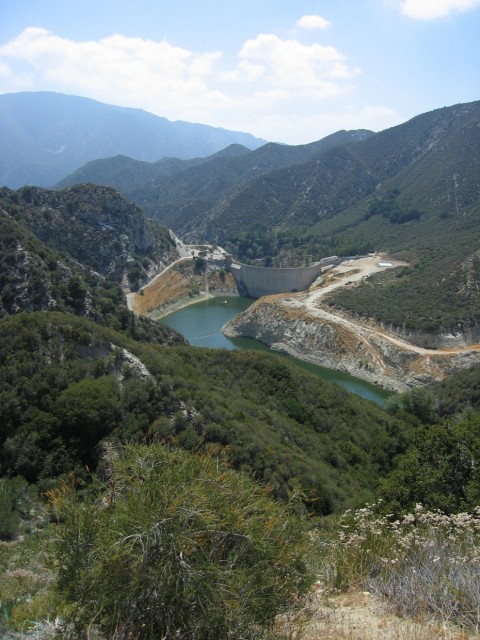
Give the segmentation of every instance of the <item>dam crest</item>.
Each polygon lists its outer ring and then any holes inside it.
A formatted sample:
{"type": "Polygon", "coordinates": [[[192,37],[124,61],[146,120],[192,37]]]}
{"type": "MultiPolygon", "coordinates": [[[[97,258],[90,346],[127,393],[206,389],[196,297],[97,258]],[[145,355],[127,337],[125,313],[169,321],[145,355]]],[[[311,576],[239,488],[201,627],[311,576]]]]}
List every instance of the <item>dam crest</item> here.
{"type": "Polygon", "coordinates": [[[235,280],[239,293],[244,296],[258,298],[268,295],[301,291],[307,290],[326,268],[339,263],[341,259],[336,256],[329,256],[313,264],[305,267],[279,268],[262,267],[245,264],[233,261],[230,265],[230,270],[235,280]]]}

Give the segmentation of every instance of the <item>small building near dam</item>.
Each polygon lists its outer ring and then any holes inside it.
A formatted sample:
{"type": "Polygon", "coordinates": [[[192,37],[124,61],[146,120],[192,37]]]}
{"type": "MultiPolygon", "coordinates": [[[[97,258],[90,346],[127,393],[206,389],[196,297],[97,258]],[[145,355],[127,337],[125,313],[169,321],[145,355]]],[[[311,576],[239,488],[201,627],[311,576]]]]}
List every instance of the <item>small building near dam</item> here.
{"type": "Polygon", "coordinates": [[[296,268],[274,268],[253,266],[235,262],[230,263],[230,270],[235,280],[239,293],[244,296],[258,298],[268,295],[301,291],[308,289],[311,285],[322,272],[324,268],[340,262],[338,256],[329,256],[309,266],[296,268]]]}

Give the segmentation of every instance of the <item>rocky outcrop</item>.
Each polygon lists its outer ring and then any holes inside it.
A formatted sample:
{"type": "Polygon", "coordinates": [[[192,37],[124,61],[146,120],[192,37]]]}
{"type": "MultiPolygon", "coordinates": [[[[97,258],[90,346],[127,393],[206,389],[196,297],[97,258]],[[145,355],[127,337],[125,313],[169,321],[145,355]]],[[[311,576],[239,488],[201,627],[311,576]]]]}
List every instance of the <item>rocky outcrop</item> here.
{"type": "Polygon", "coordinates": [[[230,337],[241,336],[254,338],[276,350],[319,365],[343,371],[393,391],[404,391],[411,387],[428,384],[456,371],[480,362],[480,351],[437,352],[404,346],[381,333],[345,320],[337,319],[330,313],[314,315],[297,306],[294,300],[271,297],[261,299],[224,326],[223,332],[230,337]]]}
{"type": "Polygon", "coordinates": [[[167,231],[151,223],[140,209],[112,188],[89,184],[72,187],[63,191],[44,190],[37,187],[26,187],[7,194],[15,207],[12,211],[16,219],[30,228],[38,239],[56,250],[67,253],[77,261],[104,276],[119,282],[126,278],[137,283],[147,280],[150,275],[162,269],[179,256],[167,231]]]}

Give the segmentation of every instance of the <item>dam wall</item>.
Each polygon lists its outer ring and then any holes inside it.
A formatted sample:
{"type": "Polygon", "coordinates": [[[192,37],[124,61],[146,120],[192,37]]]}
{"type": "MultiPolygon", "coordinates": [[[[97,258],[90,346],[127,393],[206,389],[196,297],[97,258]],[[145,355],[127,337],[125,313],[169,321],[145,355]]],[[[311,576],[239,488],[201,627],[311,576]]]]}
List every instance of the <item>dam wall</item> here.
{"type": "Polygon", "coordinates": [[[236,282],[239,293],[247,297],[258,298],[267,295],[300,291],[308,289],[325,267],[339,263],[340,259],[336,256],[331,256],[306,267],[292,268],[275,268],[261,267],[232,262],[230,266],[230,270],[236,282]]]}

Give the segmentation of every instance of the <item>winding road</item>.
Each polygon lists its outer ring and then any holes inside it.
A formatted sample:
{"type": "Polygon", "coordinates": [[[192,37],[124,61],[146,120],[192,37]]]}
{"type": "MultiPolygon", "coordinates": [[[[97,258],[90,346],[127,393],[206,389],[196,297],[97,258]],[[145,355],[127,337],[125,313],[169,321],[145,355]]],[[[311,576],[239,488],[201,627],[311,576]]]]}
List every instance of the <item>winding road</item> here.
{"type": "Polygon", "coordinates": [[[319,303],[324,296],[338,288],[361,280],[373,274],[386,269],[407,266],[407,263],[401,261],[384,259],[378,255],[371,255],[364,258],[354,259],[345,261],[328,271],[325,278],[325,285],[314,288],[296,297],[290,297],[280,300],[282,304],[291,308],[301,309],[311,315],[343,326],[368,342],[373,335],[389,341],[402,349],[422,355],[451,355],[480,350],[480,345],[476,344],[458,348],[430,349],[420,347],[380,330],[331,312],[320,306],[319,303]]]}

